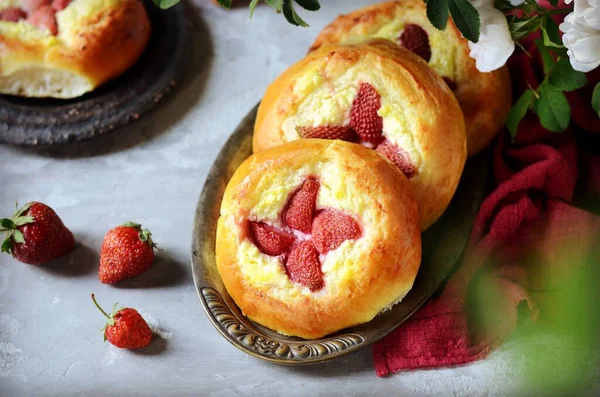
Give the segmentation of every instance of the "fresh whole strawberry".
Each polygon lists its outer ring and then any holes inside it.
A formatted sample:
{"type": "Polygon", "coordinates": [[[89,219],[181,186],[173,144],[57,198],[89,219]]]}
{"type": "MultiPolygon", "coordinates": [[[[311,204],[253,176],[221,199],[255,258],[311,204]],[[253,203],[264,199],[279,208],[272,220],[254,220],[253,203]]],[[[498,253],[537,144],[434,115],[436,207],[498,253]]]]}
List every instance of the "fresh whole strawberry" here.
{"type": "Polygon", "coordinates": [[[405,48],[419,56],[427,62],[430,61],[432,53],[427,32],[421,27],[415,24],[407,24],[399,38],[400,44],[405,48]]]}
{"type": "Polygon", "coordinates": [[[361,82],[359,86],[357,94],[353,102],[350,113],[350,125],[358,135],[362,141],[375,145],[379,143],[384,139],[383,134],[383,118],[377,113],[381,106],[381,97],[374,87],[368,83],[361,82]]]}
{"type": "Polygon", "coordinates": [[[1,251],[8,253],[21,262],[34,265],[41,265],[64,256],[73,250],[75,243],[73,234],[65,226],[55,211],[46,205],[38,202],[32,202],[19,209],[17,204],[17,211],[12,218],[0,219],[1,231],[7,232],[6,237],[2,245],[1,251]]]}
{"type": "Polygon", "coordinates": [[[125,279],[138,276],[145,272],[152,264],[154,257],[154,248],[158,248],[152,239],[150,231],[142,228],[139,223],[128,222],[123,225],[113,228],[105,235],[101,250],[99,272],[99,278],[102,283],[113,284],[121,281],[125,279]]]}
{"type": "Polygon", "coordinates": [[[117,304],[113,305],[113,312],[109,315],[100,307],[95,298],[94,294],[91,294],[92,300],[96,306],[108,320],[104,328],[104,341],[108,340],[110,343],[119,348],[130,349],[138,349],[148,346],[151,342],[153,335],[152,331],[145,320],[135,309],[127,308],[117,309],[117,304]]]}

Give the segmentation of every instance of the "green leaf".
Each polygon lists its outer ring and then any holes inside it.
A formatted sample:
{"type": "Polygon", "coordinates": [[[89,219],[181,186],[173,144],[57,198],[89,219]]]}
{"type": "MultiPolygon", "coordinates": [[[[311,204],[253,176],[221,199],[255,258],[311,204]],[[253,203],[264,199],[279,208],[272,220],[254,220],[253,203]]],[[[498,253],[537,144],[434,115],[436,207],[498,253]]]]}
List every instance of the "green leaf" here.
{"type": "Polygon", "coordinates": [[[466,39],[474,43],[478,42],[480,34],[480,18],[478,12],[468,0],[449,0],[449,9],[456,26],[466,39]]]}
{"type": "Polygon", "coordinates": [[[32,223],[34,222],[34,218],[30,216],[19,216],[14,223],[17,226],[25,225],[26,224],[32,223]]]}
{"type": "MultiPolygon", "coordinates": [[[[167,9],[179,3],[179,0],[153,0],[154,4],[160,8],[163,9],[167,9]]],[[[224,5],[221,3],[229,3],[229,7],[225,7],[230,9],[231,5],[231,1],[233,0],[218,0],[219,4],[222,6],[224,5]]]]}
{"type": "Polygon", "coordinates": [[[296,13],[294,9],[292,0],[283,0],[282,10],[285,17],[290,23],[297,26],[308,27],[309,25],[296,13]]]}
{"type": "Polygon", "coordinates": [[[295,0],[301,7],[309,11],[315,11],[319,10],[321,6],[320,5],[318,0],[295,0]]]}
{"type": "Polygon", "coordinates": [[[268,5],[273,8],[279,13],[282,11],[283,1],[284,0],[265,0],[268,5]]]}
{"type": "Polygon", "coordinates": [[[549,0],[549,3],[553,6],[557,6],[558,4],[558,0],[549,0]]]}
{"type": "Polygon", "coordinates": [[[144,229],[139,231],[138,236],[141,241],[144,242],[148,241],[149,237],[152,234],[147,230],[149,229],[144,229]]]}
{"type": "Polygon", "coordinates": [[[543,40],[544,45],[548,47],[552,47],[563,48],[559,33],[559,28],[555,21],[549,16],[546,16],[543,20],[541,27],[543,40]]]}
{"type": "Polygon", "coordinates": [[[249,3],[250,14],[250,18],[252,18],[254,12],[257,5],[259,1],[260,0],[252,0],[250,4],[249,3]]]}
{"type": "Polygon", "coordinates": [[[541,123],[545,128],[553,132],[562,132],[566,130],[569,124],[570,118],[570,106],[563,92],[549,84],[542,84],[539,89],[540,98],[534,103],[534,109],[538,115],[541,123]]]}
{"type": "Polygon", "coordinates": [[[513,140],[517,134],[518,126],[521,121],[526,114],[528,110],[533,104],[535,98],[535,94],[532,90],[528,90],[524,92],[514,104],[508,113],[505,124],[513,140]]]}
{"type": "Polygon", "coordinates": [[[551,55],[548,49],[543,43],[541,39],[536,39],[535,42],[536,46],[540,52],[541,58],[542,56],[543,67],[544,73],[547,74],[552,68],[554,64],[554,60],[551,55]]]}
{"type": "MultiPolygon", "coordinates": [[[[222,7],[226,9],[231,9],[232,5],[232,0],[217,0],[218,4],[222,7]]],[[[156,4],[157,1],[162,1],[160,0],[154,0],[156,4]]]]}
{"type": "Polygon", "coordinates": [[[21,244],[25,243],[25,240],[23,234],[18,230],[14,230],[12,233],[12,237],[15,243],[21,244]]]}
{"type": "Polygon", "coordinates": [[[24,206],[22,208],[18,209],[18,202],[16,203],[17,211],[14,217],[19,217],[29,209],[33,204],[33,202],[28,203],[24,206]]]}
{"type": "Polygon", "coordinates": [[[129,221],[128,221],[124,223],[120,226],[126,227],[130,227],[135,229],[139,229],[141,228],[141,224],[135,222],[129,221]]]}
{"type": "Polygon", "coordinates": [[[587,79],[584,73],[574,70],[569,62],[568,58],[563,58],[558,61],[550,73],[548,81],[552,85],[560,90],[567,91],[572,91],[581,88],[587,84],[587,79]]]}
{"type": "Polygon", "coordinates": [[[450,0],[433,0],[427,2],[426,9],[427,16],[432,25],[438,29],[443,31],[446,28],[449,16],[448,1],[450,0]]]}
{"type": "Polygon", "coordinates": [[[600,83],[597,83],[593,91],[592,100],[592,105],[593,109],[597,112],[599,117],[600,117],[600,83]]]}
{"type": "Polygon", "coordinates": [[[15,229],[16,227],[15,223],[10,219],[6,218],[2,218],[4,219],[0,219],[0,225],[3,229],[10,230],[15,229]]]}
{"type": "Polygon", "coordinates": [[[9,235],[3,242],[1,248],[1,252],[11,253],[12,247],[12,240],[9,235]]]}
{"type": "Polygon", "coordinates": [[[528,35],[534,31],[538,30],[542,22],[542,18],[538,16],[519,18],[513,15],[507,17],[510,33],[513,40],[517,40],[528,35]]]}
{"type": "Polygon", "coordinates": [[[505,14],[508,12],[512,11],[514,7],[511,4],[509,0],[495,0],[493,6],[497,9],[501,11],[505,14]]]}

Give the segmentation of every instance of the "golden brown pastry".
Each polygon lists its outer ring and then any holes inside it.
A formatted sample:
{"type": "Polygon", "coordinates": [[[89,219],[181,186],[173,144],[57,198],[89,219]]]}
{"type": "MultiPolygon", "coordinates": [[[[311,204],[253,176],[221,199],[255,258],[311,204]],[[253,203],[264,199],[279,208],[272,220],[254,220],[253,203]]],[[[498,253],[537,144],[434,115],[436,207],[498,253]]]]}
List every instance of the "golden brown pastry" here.
{"type": "Polygon", "coordinates": [[[310,338],[318,338],[345,328],[369,321],[380,312],[400,301],[411,288],[420,264],[421,246],[417,207],[408,181],[393,165],[366,147],[341,141],[308,139],[296,141],[252,155],[237,170],[228,185],[222,202],[216,240],[216,261],[219,273],[230,295],[247,317],[282,334],[310,338]]]}
{"type": "Polygon", "coordinates": [[[340,139],[357,142],[374,149],[394,163],[409,179],[413,187],[419,208],[422,230],[427,229],[444,212],[456,189],[466,160],[466,139],[463,115],[454,96],[444,81],[420,57],[385,40],[376,40],[354,45],[329,46],[313,52],[279,76],[268,88],[259,108],[254,131],[253,148],[256,152],[301,138],[340,139]]]}
{"type": "Polygon", "coordinates": [[[511,90],[510,77],[506,66],[491,73],[481,73],[476,69],[475,60],[470,57],[467,43],[450,18],[445,31],[438,30],[431,25],[426,15],[426,6],[424,0],[400,0],[375,4],[339,17],[321,32],[312,46],[311,51],[329,44],[354,43],[375,37],[389,40],[414,52],[428,62],[430,66],[444,78],[455,94],[463,111],[466,125],[469,157],[476,154],[488,145],[502,128],[507,113],[511,105],[511,90]]]}
{"type": "Polygon", "coordinates": [[[122,73],[134,64],[146,47],[150,34],[150,22],[141,0],[0,0],[0,93],[31,97],[71,98],[80,96],[122,73]]]}

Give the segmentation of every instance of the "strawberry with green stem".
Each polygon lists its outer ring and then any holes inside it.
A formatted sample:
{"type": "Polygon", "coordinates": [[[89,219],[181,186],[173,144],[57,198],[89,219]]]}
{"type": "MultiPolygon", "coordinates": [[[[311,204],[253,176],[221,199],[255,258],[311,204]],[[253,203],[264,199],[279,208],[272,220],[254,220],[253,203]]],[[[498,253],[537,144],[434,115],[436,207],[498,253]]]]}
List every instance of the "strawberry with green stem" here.
{"type": "Polygon", "coordinates": [[[150,268],[154,259],[154,248],[159,249],[153,241],[151,232],[147,229],[143,229],[141,224],[133,222],[127,222],[124,224],[112,229],[105,235],[101,250],[99,272],[99,278],[102,283],[111,284],[117,283],[123,280],[140,275],[150,268]]]}
{"type": "Polygon", "coordinates": [[[131,349],[138,349],[148,346],[151,342],[153,335],[152,331],[145,320],[135,309],[129,308],[117,308],[118,303],[115,303],[111,314],[106,313],[97,302],[94,294],[90,294],[95,305],[108,320],[105,326],[102,330],[104,334],[104,341],[108,340],[113,345],[120,348],[131,349]]]}
{"type": "Polygon", "coordinates": [[[53,209],[42,203],[36,202],[31,202],[19,209],[17,203],[17,209],[13,217],[0,219],[1,232],[6,232],[6,237],[2,244],[1,251],[11,254],[18,260],[24,263],[36,265],[41,265],[64,256],[73,250],[75,242],[72,232],[65,226],[60,218],[53,209]]]}

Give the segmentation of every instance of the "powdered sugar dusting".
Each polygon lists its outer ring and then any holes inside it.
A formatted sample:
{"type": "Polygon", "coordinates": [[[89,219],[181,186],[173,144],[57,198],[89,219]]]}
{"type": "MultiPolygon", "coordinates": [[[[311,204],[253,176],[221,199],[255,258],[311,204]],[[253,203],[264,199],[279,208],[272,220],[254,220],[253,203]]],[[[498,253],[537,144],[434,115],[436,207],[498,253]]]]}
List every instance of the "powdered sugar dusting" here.
{"type": "Polygon", "coordinates": [[[9,338],[16,336],[18,333],[19,325],[16,319],[8,315],[4,314],[0,316],[0,341],[3,341],[9,338]]]}
{"type": "Polygon", "coordinates": [[[19,348],[13,344],[9,342],[0,341],[0,377],[5,377],[11,375],[12,372],[11,369],[16,363],[21,363],[23,360],[22,353],[24,352],[19,348]]]}
{"type": "Polygon", "coordinates": [[[151,330],[161,338],[167,340],[171,339],[172,335],[172,332],[162,329],[158,320],[157,320],[152,316],[148,313],[141,310],[137,310],[140,314],[146,321],[151,330]]]}

